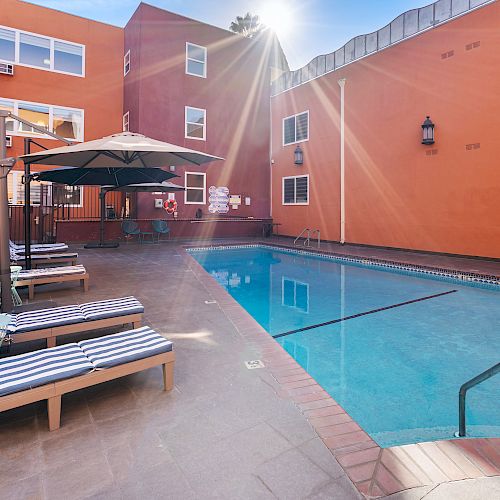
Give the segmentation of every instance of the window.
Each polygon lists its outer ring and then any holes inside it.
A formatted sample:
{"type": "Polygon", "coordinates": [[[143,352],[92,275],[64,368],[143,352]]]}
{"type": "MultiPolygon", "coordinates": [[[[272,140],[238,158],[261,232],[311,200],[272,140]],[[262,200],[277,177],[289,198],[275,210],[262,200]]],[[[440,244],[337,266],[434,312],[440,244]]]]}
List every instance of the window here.
{"type": "Polygon", "coordinates": [[[206,136],[206,110],[204,109],[195,108],[185,106],[185,138],[188,138],[198,140],[205,140],[206,136]]]}
{"type": "Polygon", "coordinates": [[[206,173],[185,172],[185,204],[206,204],[206,173]]]}
{"type": "Polygon", "coordinates": [[[15,41],[16,31],[7,29],[3,28],[0,28],[0,59],[6,61],[11,62],[15,62],[15,41]]]}
{"type": "Polygon", "coordinates": [[[124,58],[124,76],[125,76],[129,73],[130,69],[130,50],[128,50],[125,55],[124,58]]]}
{"type": "Polygon", "coordinates": [[[129,112],[127,111],[123,116],[123,132],[129,132],[129,112]]]}
{"type": "Polygon", "coordinates": [[[59,184],[52,184],[52,205],[60,205],[74,207],[83,207],[83,186],[71,186],[59,184]]]}
{"type": "Polygon", "coordinates": [[[283,119],[283,145],[286,145],[309,140],[309,111],[307,111],[302,113],[288,117],[283,119]]]}
{"type": "Polygon", "coordinates": [[[309,313],[309,284],[300,282],[296,280],[282,277],[282,305],[293,308],[305,313],[309,313]]]}
{"type": "MultiPolygon", "coordinates": [[[[10,100],[2,99],[0,99],[0,110],[8,111],[12,113],[14,113],[14,101],[10,100]]],[[[14,120],[10,118],[6,118],[6,128],[7,132],[12,132],[14,129],[14,120]]]]}
{"type": "Polygon", "coordinates": [[[191,43],[186,42],[186,74],[199,77],[206,78],[207,70],[206,72],[207,60],[207,51],[206,47],[201,46],[191,43]]]}
{"type": "Polygon", "coordinates": [[[302,176],[284,177],[283,180],[283,197],[282,201],[283,205],[309,205],[309,175],[302,176]]]}
{"type": "MultiPolygon", "coordinates": [[[[8,203],[11,205],[24,205],[24,184],[22,183],[23,173],[22,171],[12,171],[7,175],[8,193],[8,203]]],[[[31,184],[30,195],[31,205],[39,205],[41,198],[41,183],[34,181],[31,184]]]]}
{"type": "MultiPolygon", "coordinates": [[[[84,110],[78,109],[68,108],[46,104],[0,98],[0,109],[5,109],[31,122],[70,140],[83,141],[84,135],[84,110]]],[[[24,124],[8,119],[7,122],[7,131],[15,135],[42,135],[41,133],[24,124]]]]}
{"type": "Polygon", "coordinates": [[[0,26],[0,60],[31,67],[68,74],[80,76],[84,76],[85,46],[83,45],[23,31],[7,27],[0,26]]]}

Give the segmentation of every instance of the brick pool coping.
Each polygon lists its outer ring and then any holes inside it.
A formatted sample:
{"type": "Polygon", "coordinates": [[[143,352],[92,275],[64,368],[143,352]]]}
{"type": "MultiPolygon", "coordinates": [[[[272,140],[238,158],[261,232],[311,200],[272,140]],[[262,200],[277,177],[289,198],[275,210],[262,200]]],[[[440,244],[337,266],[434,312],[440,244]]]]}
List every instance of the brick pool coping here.
{"type": "MultiPolygon", "coordinates": [[[[257,322],[223,287],[218,284],[188,252],[184,251],[185,262],[247,343],[259,349],[266,368],[276,381],[279,396],[293,401],[335,457],[360,493],[368,498],[376,498],[412,488],[459,480],[500,475],[500,438],[457,439],[413,444],[384,448],[379,447],[371,438],[350,416],[257,322]]],[[[212,247],[229,245],[206,245],[212,247]]],[[[286,248],[281,245],[271,245],[286,248]]]]}

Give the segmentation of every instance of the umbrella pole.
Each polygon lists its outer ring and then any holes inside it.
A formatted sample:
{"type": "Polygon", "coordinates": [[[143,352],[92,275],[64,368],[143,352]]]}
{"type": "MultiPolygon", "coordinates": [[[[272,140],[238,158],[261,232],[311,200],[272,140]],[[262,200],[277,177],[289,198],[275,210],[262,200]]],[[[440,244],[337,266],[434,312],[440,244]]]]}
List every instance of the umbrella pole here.
{"type": "MultiPolygon", "coordinates": [[[[24,166],[24,227],[25,249],[25,269],[31,269],[31,187],[30,168],[30,164],[28,161],[24,166]]],[[[24,138],[24,154],[30,154],[31,150],[31,138],[24,138]]]]}
{"type": "MultiPolygon", "coordinates": [[[[12,312],[13,304],[11,290],[10,255],[9,236],[8,192],[7,176],[12,167],[4,166],[0,166],[0,271],[1,293],[1,312],[12,312]]],[[[0,113],[0,159],[6,159],[7,150],[6,149],[6,116],[0,113]]]]}
{"type": "Polygon", "coordinates": [[[105,201],[106,191],[101,187],[99,195],[100,197],[101,204],[100,223],[100,238],[99,242],[100,246],[103,246],[104,241],[105,221],[105,201]]]}

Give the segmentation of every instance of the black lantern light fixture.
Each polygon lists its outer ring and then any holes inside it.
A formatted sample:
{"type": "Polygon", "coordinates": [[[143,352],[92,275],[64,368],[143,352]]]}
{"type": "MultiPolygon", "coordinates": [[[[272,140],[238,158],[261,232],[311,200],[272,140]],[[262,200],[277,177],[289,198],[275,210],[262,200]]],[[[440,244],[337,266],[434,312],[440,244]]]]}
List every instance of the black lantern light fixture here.
{"type": "Polygon", "coordinates": [[[426,145],[430,145],[434,144],[434,123],[430,120],[430,116],[427,116],[425,120],[422,125],[423,136],[422,139],[422,144],[426,145]]]}
{"type": "Polygon", "coordinates": [[[294,152],[294,164],[297,165],[302,165],[303,163],[303,152],[300,146],[301,145],[297,145],[294,152]]]}

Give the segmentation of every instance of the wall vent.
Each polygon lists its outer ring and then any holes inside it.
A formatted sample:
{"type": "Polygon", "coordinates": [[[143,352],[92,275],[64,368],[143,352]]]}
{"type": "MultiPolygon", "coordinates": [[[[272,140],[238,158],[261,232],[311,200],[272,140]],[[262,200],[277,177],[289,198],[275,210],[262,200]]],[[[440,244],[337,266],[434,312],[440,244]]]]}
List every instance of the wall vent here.
{"type": "Polygon", "coordinates": [[[466,45],[465,48],[466,51],[469,51],[474,49],[480,47],[480,41],[476,41],[466,45]]]}
{"type": "Polygon", "coordinates": [[[0,62],[0,74],[3,74],[13,76],[14,74],[14,65],[9,63],[4,63],[0,62]]]}
{"type": "Polygon", "coordinates": [[[480,147],[480,143],[470,143],[472,144],[467,144],[466,143],[465,148],[467,151],[479,149],[480,147]]]}
{"type": "Polygon", "coordinates": [[[452,57],[454,54],[454,50],[452,50],[441,54],[441,59],[446,59],[452,57]]]}
{"type": "Polygon", "coordinates": [[[6,136],[5,143],[7,148],[8,147],[12,147],[12,136],[6,136]]]}
{"type": "Polygon", "coordinates": [[[433,156],[438,154],[438,149],[433,149],[431,150],[427,150],[426,153],[427,156],[433,156]]]}

